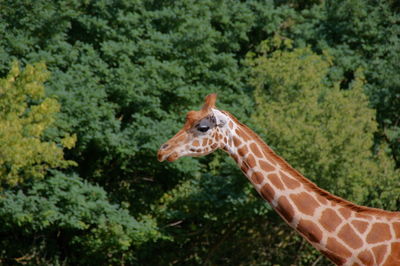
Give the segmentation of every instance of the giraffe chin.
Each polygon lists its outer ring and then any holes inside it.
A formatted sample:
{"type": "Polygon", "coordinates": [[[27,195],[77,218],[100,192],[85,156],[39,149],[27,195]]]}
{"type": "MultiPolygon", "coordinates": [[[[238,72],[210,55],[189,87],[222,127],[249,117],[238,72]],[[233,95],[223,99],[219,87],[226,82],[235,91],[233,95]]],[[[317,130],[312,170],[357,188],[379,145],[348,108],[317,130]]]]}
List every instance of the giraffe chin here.
{"type": "Polygon", "coordinates": [[[179,157],[177,153],[175,152],[173,152],[173,153],[169,155],[166,159],[168,162],[172,162],[178,159],[179,157]]]}
{"type": "Polygon", "coordinates": [[[178,153],[174,151],[173,152],[169,151],[164,151],[160,149],[157,154],[157,157],[158,161],[163,162],[165,160],[169,162],[172,162],[178,159],[179,157],[178,153]]]}

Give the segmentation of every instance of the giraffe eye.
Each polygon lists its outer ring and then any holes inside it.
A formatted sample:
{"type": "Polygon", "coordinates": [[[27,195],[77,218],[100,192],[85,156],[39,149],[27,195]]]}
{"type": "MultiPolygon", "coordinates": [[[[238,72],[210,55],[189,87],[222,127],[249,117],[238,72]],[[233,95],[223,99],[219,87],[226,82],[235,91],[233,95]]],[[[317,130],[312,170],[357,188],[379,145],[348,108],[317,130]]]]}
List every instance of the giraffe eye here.
{"type": "Polygon", "coordinates": [[[209,126],[203,125],[198,125],[197,128],[198,131],[203,132],[207,132],[209,130],[209,126]]]}

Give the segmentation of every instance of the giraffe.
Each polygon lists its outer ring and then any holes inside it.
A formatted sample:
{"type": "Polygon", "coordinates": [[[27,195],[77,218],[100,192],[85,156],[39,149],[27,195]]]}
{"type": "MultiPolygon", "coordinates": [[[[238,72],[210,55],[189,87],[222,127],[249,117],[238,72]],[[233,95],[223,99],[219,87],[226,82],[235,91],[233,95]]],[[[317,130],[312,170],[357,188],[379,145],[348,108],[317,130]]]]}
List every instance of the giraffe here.
{"type": "Polygon", "coordinates": [[[226,111],[218,110],[215,105],[217,94],[210,94],[205,99],[205,103],[200,111],[188,111],[183,128],[174,136],[160,147],[157,155],[160,162],[165,160],[172,162],[183,156],[201,156],[206,155],[218,149],[222,149],[232,157],[263,199],[265,199],[287,224],[293,228],[313,246],[337,265],[400,265],[400,212],[391,212],[379,209],[360,206],[333,195],[319,187],[303,176],[280,157],[254,132],[226,111]]]}

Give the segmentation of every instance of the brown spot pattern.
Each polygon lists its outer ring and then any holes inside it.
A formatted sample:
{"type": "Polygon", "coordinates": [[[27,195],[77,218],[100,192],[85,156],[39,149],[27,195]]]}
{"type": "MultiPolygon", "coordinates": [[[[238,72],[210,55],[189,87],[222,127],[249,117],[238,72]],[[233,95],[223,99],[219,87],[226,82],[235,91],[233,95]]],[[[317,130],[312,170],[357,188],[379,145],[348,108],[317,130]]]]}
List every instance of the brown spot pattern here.
{"type": "Polygon", "coordinates": [[[323,197],[324,196],[318,195],[316,197],[319,202],[324,205],[328,204],[328,200],[323,197]]]}
{"type": "Polygon", "coordinates": [[[326,247],[331,253],[339,255],[340,254],[343,258],[347,258],[351,256],[352,253],[345,247],[336,240],[337,239],[332,238],[328,238],[326,247]]]}
{"type": "Polygon", "coordinates": [[[390,229],[388,225],[383,223],[376,223],[374,224],[373,224],[371,229],[367,236],[367,239],[366,239],[368,243],[376,243],[391,239],[390,229]]]}
{"type": "Polygon", "coordinates": [[[232,121],[228,121],[230,122],[228,124],[230,129],[233,129],[233,125],[232,121]]]}
{"type": "Polygon", "coordinates": [[[208,140],[206,137],[204,140],[203,138],[202,146],[206,146],[208,141],[208,140]]]}
{"type": "Polygon", "coordinates": [[[309,186],[311,185],[306,185],[305,188],[305,190],[309,192],[314,193],[314,189],[309,186]]]}
{"type": "Polygon", "coordinates": [[[262,156],[262,154],[260,150],[256,144],[255,143],[251,143],[250,145],[250,149],[251,149],[255,156],[261,158],[262,156]]]}
{"type": "Polygon", "coordinates": [[[243,162],[241,166],[241,170],[246,174],[247,174],[247,172],[249,169],[248,165],[246,164],[248,163],[243,162]]]}
{"type": "Polygon", "coordinates": [[[192,144],[193,146],[198,147],[199,145],[199,144],[198,140],[194,140],[192,144]]]}
{"type": "Polygon", "coordinates": [[[243,146],[243,147],[238,150],[239,155],[243,157],[244,156],[248,153],[248,150],[246,145],[243,146]]]}
{"type": "Polygon", "coordinates": [[[298,194],[294,194],[290,195],[290,197],[293,201],[297,207],[299,211],[305,214],[309,215],[313,215],[316,208],[320,206],[320,205],[312,196],[307,193],[303,192],[302,192],[298,194]]]}
{"type": "Polygon", "coordinates": [[[279,164],[273,156],[271,156],[271,152],[270,152],[266,149],[262,149],[262,154],[263,152],[264,157],[268,158],[271,162],[275,164],[279,164]]]}
{"type": "Polygon", "coordinates": [[[268,178],[275,187],[281,190],[285,189],[284,188],[284,187],[279,178],[278,175],[274,174],[270,174],[269,176],[268,174],[268,178]]]}
{"type": "Polygon", "coordinates": [[[247,162],[250,168],[254,168],[256,165],[256,161],[253,155],[251,154],[250,153],[247,159],[247,162]]]}
{"type": "Polygon", "coordinates": [[[293,208],[289,202],[285,197],[281,196],[278,200],[278,204],[276,208],[277,211],[290,223],[292,220],[294,216],[294,212],[293,208]]]}
{"type": "Polygon", "coordinates": [[[247,142],[251,140],[251,137],[244,131],[239,129],[239,133],[240,131],[239,135],[247,142]]]}
{"type": "Polygon", "coordinates": [[[351,216],[351,211],[345,208],[340,208],[339,211],[344,218],[347,219],[351,216]]]}
{"type": "Polygon", "coordinates": [[[339,232],[338,237],[342,239],[346,244],[352,248],[356,249],[361,247],[363,244],[362,240],[350,226],[349,224],[345,224],[341,229],[339,232]]]}
{"type": "Polygon", "coordinates": [[[343,265],[346,261],[346,260],[330,252],[326,251],[321,251],[321,253],[322,253],[327,257],[333,262],[337,265],[343,265]]]}
{"type": "Polygon", "coordinates": [[[178,143],[184,141],[185,137],[185,135],[183,134],[179,134],[175,141],[178,143]]]}
{"type": "Polygon", "coordinates": [[[251,177],[251,178],[255,184],[261,184],[264,178],[263,174],[260,172],[253,172],[252,176],[251,177]]]}
{"type": "Polygon", "coordinates": [[[357,229],[358,232],[362,234],[363,233],[364,233],[368,226],[368,223],[364,221],[356,220],[354,220],[351,222],[353,226],[357,229]]]}
{"type": "Polygon", "coordinates": [[[233,141],[235,146],[237,146],[237,147],[241,145],[241,142],[239,138],[235,136],[233,136],[233,141]]]}
{"type": "Polygon", "coordinates": [[[274,171],[275,169],[274,167],[265,161],[264,160],[260,160],[259,162],[260,166],[264,171],[269,172],[274,171]]]}
{"type": "Polygon", "coordinates": [[[287,186],[286,187],[290,189],[294,189],[300,186],[300,183],[292,178],[290,178],[282,172],[280,172],[282,179],[283,183],[287,186]]]}
{"type": "Polygon", "coordinates": [[[373,246],[372,250],[375,258],[376,264],[380,265],[382,262],[387,250],[387,246],[385,245],[382,245],[374,247],[373,246]]]}
{"type": "Polygon", "coordinates": [[[373,265],[374,261],[373,255],[369,250],[365,250],[363,251],[358,255],[358,259],[365,265],[373,265]]]}
{"type": "Polygon", "coordinates": [[[302,219],[301,219],[298,224],[297,227],[298,231],[303,234],[306,238],[313,242],[317,242],[318,243],[321,241],[322,237],[322,232],[314,222],[308,220],[302,219]]]}
{"type": "Polygon", "coordinates": [[[237,155],[236,154],[232,154],[232,156],[236,163],[240,162],[239,161],[239,159],[237,155]]]}
{"type": "Polygon", "coordinates": [[[273,189],[269,184],[265,184],[262,188],[261,190],[261,194],[263,197],[265,199],[270,202],[273,200],[274,196],[275,193],[273,189]]]}
{"type": "Polygon", "coordinates": [[[319,221],[322,226],[329,232],[332,232],[341,224],[342,220],[335,211],[329,208],[323,211],[321,217],[319,221]]]}
{"type": "Polygon", "coordinates": [[[391,253],[386,261],[384,265],[387,266],[391,266],[400,265],[400,243],[392,243],[391,248],[391,253]]]}
{"type": "Polygon", "coordinates": [[[394,230],[395,232],[396,238],[400,239],[400,223],[398,222],[394,222],[396,223],[393,223],[394,230]]]}
{"type": "MultiPolygon", "coordinates": [[[[363,219],[370,219],[371,217],[370,216],[358,213],[357,214],[356,212],[355,217],[363,219]]],[[[378,217],[377,217],[378,219],[380,218],[378,217]]]]}

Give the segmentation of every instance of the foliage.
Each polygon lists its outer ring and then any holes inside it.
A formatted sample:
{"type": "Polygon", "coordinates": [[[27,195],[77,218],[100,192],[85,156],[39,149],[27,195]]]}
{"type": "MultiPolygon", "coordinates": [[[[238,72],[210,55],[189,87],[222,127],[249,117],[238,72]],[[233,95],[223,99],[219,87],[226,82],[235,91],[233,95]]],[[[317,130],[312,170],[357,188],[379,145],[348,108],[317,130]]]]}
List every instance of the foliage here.
{"type": "Polygon", "coordinates": [[[400,79],[398,73],[400,58],[400,15],[398,7],[391,1],[358,0],[346,1],[336,1],[330,0],[321,5],[317,5],[300,13],[292,27],[288,28],[286,34],[302,46],[306,44],[311,45],[315,51],[325,50],[333,57],[334,65],[330,71],[331,76],[341,83],[341,87],[345,88],[352,82],[357,68],[363,68],[366,80],[365,89],[372,105],[377,111],[377,120],[380,130],[378,135],[379,141],[388,143],[390,147],[392,156],[399,168],[400,164],[400,115],[398,111],[400,107],[400,79]]]}
{"type": "Polygon", "coordinates": [[[25,70],[21,72],[16,61],[14,62],[9,74],[4,78],[0,80],[0,184],[2,187],[6,185],[16,185],[30,178],[43,178],[48,168],[54,168],[58,167],[65,168],[72,165],[76,165],[72,161],[64,160],[62,146],[70,148],[74,145],[76,136],[67,136],[61,141],[62,145],[61,147],[52,141],[42,141],[44,130],[53,124],[55,119],[55,115],[59,112],[60,107],[58,102],[54,98],[45,97],[43,83],[48,79],[49,73],[47,72],[44,64],[28,65],[25,70]]]}
{"type": "Polygon", "coordinates": [[[273,146],[296,168],[325,188],[335,194],[340,195],[361,204],[366,204],[370,200],[369,196],[382,182],[385,178],[389,180],[395,178],[395,172],[384,171],[394,167],[390,165],[382,165],[382,158],[372,155],[373,136],[377,129],[377,125],[374,119],[375,113],[368,105],[368,100],[363,91],[364,80],[361,69],[355,72],[355,77],[347,90],[341,90],[339,82],[330,82],[328,76],[331,60],[330,56],[318,56],[308,48],[301,48],[291,49],[291,41],[277,36],[270,41],[263,42],[260,47],[261,56],[248,59],[253,68],[253,77],[252,84],[256,87],[255,94],[257,108],[254,114],[254,121],[264,131],[269,143],[273,146]]]}
{"type": "Polygon", "coordinates": [[[53,171],[51,177],[41,181],[37,181],[26,189],[10,190],[0,194],[0,219],[2,226],[0,233],[2,237],[0,242],[2,263],[19,262],[32,262],[38,264],[60,262],[77,265],[96,265],[106,263],[123,263],[135,261],[132,253],[127,255],[126,252],[129,248],[136,247],[147,241],[156,239],[161,237],[153,219],[144,216],[139,222],[130,216],[128,211],[110,203],[107,198],[106,193],[102,188],[90,184],[75,175],[69,176],[53,171]],[[28,241],[26,245],[21,245],[20,240],[28,241]],[[14,234],[8,234],[12,230],[14,234]]]}
{"type": "Polygon", "coordinates": [[[163,265],[174,261],[178,264],[188,264],[192,265],[207,264],[229,265],[239,263],[245,265],[284,265],[290,262],[296,261],[298,251],[306,247],[299,237],[288,225],[284,224],[279,216],[272,212],[270,206],[261,200],[259,196],[240,171],[230,168],[234,163],[232,159],[228,158],[216,168],[207,169],[213,174],[205,174],[183,182],[163,196],[152,209],[162,223],[166,225],[165,231],[171,238],[164,241],[159,241],[157,247],[147,247],[147,252],[161,254],[162,256],[149,263],[163,265]],[[173,250],[179,250],[180,256],[178,257],[174,254],[173,250]],[[222,173],[223,176],[216,175],[222,173]]]}
{"type": "Polygon", "coordinates": [[[248,41],[247,33],[251,31],[254,24],[251,8],[244,4],[238,3],[207,1],[161,1],[66,1],[41,1],[5,1],[0,12],[5,38],[0,38],[0,60],[8,61],[15,56],[26,62],[45,61],[53,74],[48,82],[47,93],[56,96],[62,107],[56,128],[49,133],[54,135],[77,134],[76,147],[65,155],[77,162],[79,175],[99,183],[121,201],[132,205],[132,211],[145,211],[154,200],[162,195],[164,190],[174,187],[182,176],[191,177],[191,172],[200,169],[196,160],[184,160],[173,165],[163,166],[157,162],[155,154],[159,145],[179,128],[186,111],[197,107],[205,95],[212,91],[219,93],[219,107],[229,106],[238,117],[244,117],[251,100],[243,91],[245,72],[240,69],[240,62],[236,56],[248,41]]]}
{"type": "MultiPolygon", "coordinates": [[[[163,254],[162,258],[156,258],[159,264],[166,264],[174,258],[173,250],[180,250],[181,254],[179,260],[179,264],[204,264],[213,263],[227,264],[234,263],[239,257],[245,255],[238,250],[246,252],[253,246],[250,239],[245,240],[246,234],[251,229],[250,224],[256,220],[264,218],[269,209],[266,204],[261,204],[253,189],[242,175],[234,170],[228,170],[226,174],[230,173],[229,179],[208,174],[198,176],[192,179],[183,182],[174,189],[163,195],[153,209],[158,218],[162,223],[167,224],[166,232],[172,237],[169,241],[161,241],[157,251],[163,254]],[[244,245],[251,247],[244,249],[244,245]]],[[[233,161],[229,161],[222,164],[229,169],[233,161]]]]}

